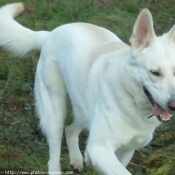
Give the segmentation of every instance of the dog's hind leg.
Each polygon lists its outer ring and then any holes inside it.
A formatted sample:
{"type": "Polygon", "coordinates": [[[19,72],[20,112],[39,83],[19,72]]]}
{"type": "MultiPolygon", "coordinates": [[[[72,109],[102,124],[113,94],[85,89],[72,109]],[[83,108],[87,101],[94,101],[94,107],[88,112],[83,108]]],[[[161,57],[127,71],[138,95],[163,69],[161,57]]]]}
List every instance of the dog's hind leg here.
{"type": "Polygon", "coordinates": [[[84,128],[84,125],[81,124],[79,120],[75,120],[72,124],[67,127],[66,126],[65,132],[66,130],[66,140],[69,152],[70,162],[71,166],[72,164],[73,169],[79,172],[81,172],[83,169],[83,158],[79,148],[78,141],[79,138],[78,137],[81,132],[84,128]]]}
{"type": "Polygon", "coordinates": [[[50,174],[61,171],[60,161],[61,147],[61,141],[63,132],[64,124],[65,119],[67,114],[67,92],[65,86],[57,61],[54,60],[49,58],[45,59],[41,56],[38,64],[37,69],[35,83],[35,88],[36,104],[38,109],[38,113],[40,118],[40,122],[42,129],[45,134],[46,135],[49,146],[49,155],[50,153],[49,168],[50,174]]]}

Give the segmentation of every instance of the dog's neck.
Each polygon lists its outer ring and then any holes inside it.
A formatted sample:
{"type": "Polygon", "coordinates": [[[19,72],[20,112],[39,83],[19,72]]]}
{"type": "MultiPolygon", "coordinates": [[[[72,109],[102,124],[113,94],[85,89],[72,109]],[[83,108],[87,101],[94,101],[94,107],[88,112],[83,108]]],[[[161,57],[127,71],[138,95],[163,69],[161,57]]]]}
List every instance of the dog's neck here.
{"type": "Polygon", "coordinates": [[[127,84],[127,86],[123,86],[122,83],[117,85],[117,86],[121,86],[121,87],[115,89],[121,89],[120,93],[116,92],[115,93],[121,100],[123,105],[120,107],[122,107],[126,108],[122,111],[125,111],[126,115],[131,115],[134,117],[130,120],[134,120],[138,121],[143,120],[148,124],[150,124],[154,127],[153,128],[158,126],[160,123],[157,119],[156,117],[148,118],[152,113],[152,107],[145,94],[144,93],[142,84],[140,84],[134,80],[133,79],[133,78],[129,72],[127,72],[127,68],[128,64],[126,63],[121,70],[119,77],[122,79],[123,84],[127,84]],[[127,97],[127,100],[125,100],[125,97],[127,97]]]}

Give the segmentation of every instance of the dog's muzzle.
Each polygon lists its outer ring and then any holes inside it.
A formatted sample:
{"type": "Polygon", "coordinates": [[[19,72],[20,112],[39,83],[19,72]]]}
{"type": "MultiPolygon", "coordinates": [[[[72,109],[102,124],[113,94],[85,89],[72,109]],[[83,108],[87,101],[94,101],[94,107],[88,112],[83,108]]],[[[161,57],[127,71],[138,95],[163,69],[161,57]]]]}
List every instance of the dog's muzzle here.
{"type": "Polygon", "coordinates": [[[156,116],[158,120],[164,123],[166,123],[170,121],[170,119],[172,116],[167,110],[162,108],[154,99],[147,89],[144,87],[143,86],[143,90],[148,99],[151,104],[153,108],[152,111],[152,115],[151,115],[147,118],[153,117],[151,116],[156,116]]]}

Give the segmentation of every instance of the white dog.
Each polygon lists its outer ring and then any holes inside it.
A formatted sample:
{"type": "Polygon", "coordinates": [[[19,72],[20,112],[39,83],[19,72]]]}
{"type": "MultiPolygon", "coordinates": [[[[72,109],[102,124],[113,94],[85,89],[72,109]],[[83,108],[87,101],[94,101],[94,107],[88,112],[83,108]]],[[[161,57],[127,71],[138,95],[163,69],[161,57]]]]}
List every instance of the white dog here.
{"type": "Polygon", "coordinates": [[[135,150],[143,147],[151,141],[155,129],[160,123],[169,121],[171,116],[170,111],[175,111],[175,27],[161,37],[156,37],[153,27],[152,17],[150,13],[147,9],[143,9],[139,15],[135,23],[132,36],[130,40],[131,47],[121,41],[117,36],[106,29],[91,24],[81,23],[76,23],[64,25],[57,28],[51,32],[42,31],[36,32],[29,30],[18,23],[12,18],[24,11],[22,2],[3,6],[0,10],[0,45],[18,56],[27,56],[41,50],[41,55],[38,63],[35,82],[35,88],[36,104],[42,128],[47,138],[50,156],[49,165],[49,170],[51,175],[55,171],[61,171],[60,162],[60,150],[65,118],[67,114],[67,97],[69,96],[72,103],[74,115],[74,122],[66,128],[66,138],[70,156],[70,163],[74,169],[81,171],[83,168],[83,158],[79,149],[78,142],[78,136],[83,129],[88,129],[90,133],[85,153],[85,162],[92,165],[96,170],[105,175],[130,175],[129,171],[125,168],[132,157],[135,150]]]}

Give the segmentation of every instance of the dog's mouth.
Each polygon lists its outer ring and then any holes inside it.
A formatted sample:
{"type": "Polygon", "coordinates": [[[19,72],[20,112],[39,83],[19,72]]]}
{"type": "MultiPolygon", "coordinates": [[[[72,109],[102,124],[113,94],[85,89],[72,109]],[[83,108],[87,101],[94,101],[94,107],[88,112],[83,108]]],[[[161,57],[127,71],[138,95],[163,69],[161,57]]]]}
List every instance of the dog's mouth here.
{"type": "Polygon", "coordinates": [[[149,92],[144,86],[143,88],[144,92],[148,99],[152,105],[153,106],[152,113],[153,113],[152,115],[147,118],[149,118],[153,116],[157,116],[157,119],[162,122],[165,123],[169,122],[171,117],[171,113],[170,115],[169,111],[166,110],[161,107],[153,98],[149,92]]]}

